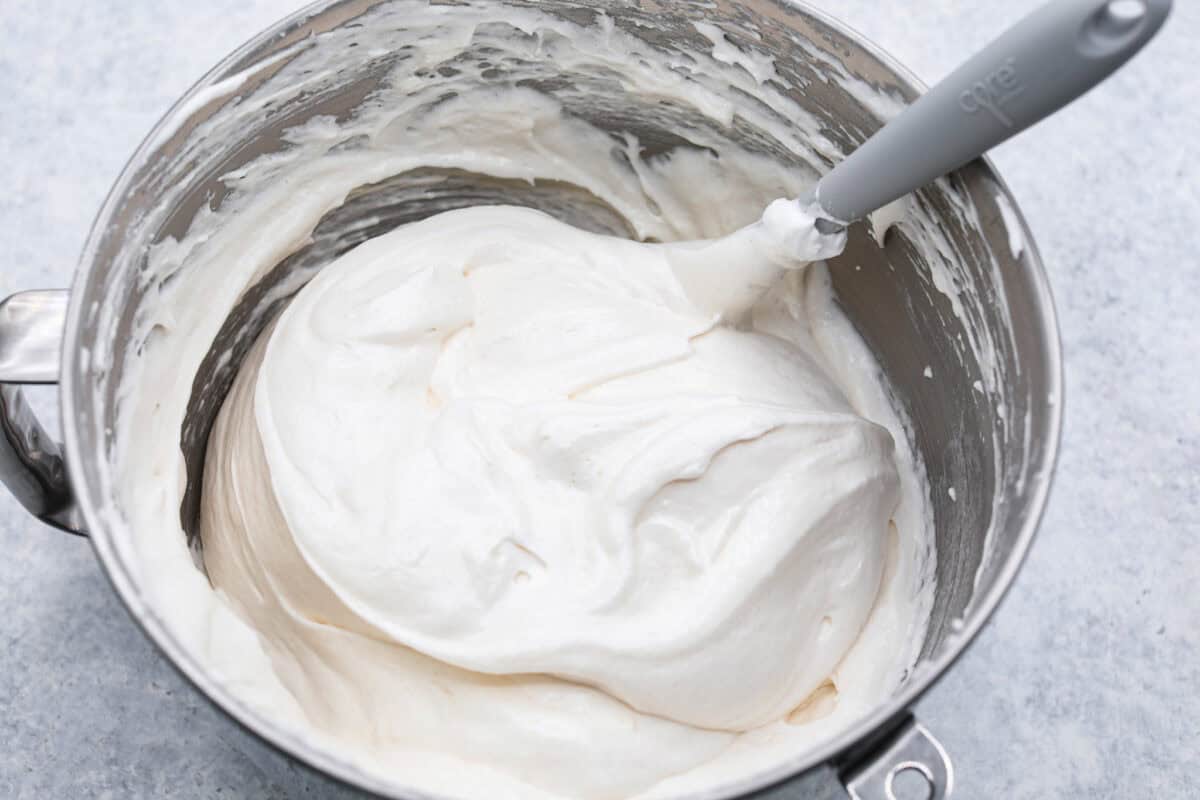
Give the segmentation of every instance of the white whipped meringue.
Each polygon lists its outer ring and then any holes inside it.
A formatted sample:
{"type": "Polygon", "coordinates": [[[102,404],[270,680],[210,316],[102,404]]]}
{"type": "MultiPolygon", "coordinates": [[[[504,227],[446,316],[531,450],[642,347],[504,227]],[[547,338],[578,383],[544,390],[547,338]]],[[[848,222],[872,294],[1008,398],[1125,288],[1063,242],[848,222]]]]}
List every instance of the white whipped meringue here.
{"type": "MultiPolygon", "coordinates": [[[[791,336],[733,327],[695,305],[673,268],[677,245],[643,244],[581,231],[528,208],[486,207],[447,212],[370,240],[323,269],[288,306],[248,360],[210,438],[202,522],[206,563],[214,585],[234,601],[284,662],[283,680],[318,723],[337,731],[405,716],[403,742],[446,749],[511,771],[518,763],[513,744],[549,749],[563,724],[544,701],[483,688],[497,679],[558,681],[585,717],[570,721],[569,747],[613,736],[604,714],[632,715],[646,729],[611,746],[621,759],[634,747],[655,752],[653,771],[622,770],[598,784],[596,797],[633,790],[713,758],[734,734],[779,721],[824,687],[859,637],[879,596],[900,482],[890,432],[857,413],[807,332],[805,312],[791,308],[791,336]],[[404,703],[386,713],[390,679],[377,674],[384,666],[401,687],[438,669],[519,724],[497,727],[492,747],[477,753],[451,736],[461,724],[479,724],[480,709],[453,708],[420,722],[404,703]]],[[[533,784],[581,795],[578,775],[549,768],[528,777],[533,784]]],[[[727,246],[713,251],[731,271],[758,251],[727,246]]]]}
{"type": "Polygon", "coordinates": [[[858,416],[813,356],[772,336],[720,326],[693,307],[673,276],[667,249],[579,231],[531,209],[491,207],[450,212],[369,241],[321,272],[283,313],[271,336],[255,383],[253,412],[266,457],[267,474],[241,476],[244,482],[267,480],[306,563],[348,608],[392,640],[464,669],[493,674],[545,673],[603,689],[638,710],[702,727],[742,731],[783,717],[826,679],[858,634],[878,592],[888,522],[898,502],[898,480],[888,431],[858,416]]]}
{"type": "MultiPolygon", "coordinates": [[[[147,597],[199,664],[256,714],[406,792],[519,800],[661,798],[708,792],[776,769],[860,719],[897,687],[920,649],[933,582],[927,487],[873,356],[839,310],[825,265],[803,263],[839,252],[844,240],[811,231],[812,211],[790,202],[812,180],[821,127],[780,96],[763,90],[777,112],[739,104],[736,113],[800,158],[782,161],[729,140],[735,92],[760,91],[752,76],[718,61],[664,60],[615,28],[587,28],[529,10],[494,24],[491,4],[446,6],[412,3],[342,36],[376,37],[381,53],[410,46],[384,89],[347,120],[319,117],[286,132],[289,147],[224,176],[230,196],[149,254],[156,300],[137,321],[138,358],[126,381],[119,484],[147,597]],[[354,194],[400,183],[436,192],[458,176],[563,190],[562,218],[591,217],[642,242],[587,233],[531,210],[500,206],[447,212],[376,237],[321,267],[260,336],[243,363],[209,438],[200,515],[204,573],[196,569],[179,522],[186,475],[179,439],[205,358],[242,358],[211,351],[230,310],[354,194]],[[576,113],[545,93],[488,78],[495,65],[523,70],[532,47],[553,68],[606,80],[618,70],[632,91],[698,110],[701,121],[678,129],[690,144],[655,150],[576,113]]],[[[274,80],[336,73],[345,47],[300,52],[274,80]]],[[[233,113],[207,140],[241,135],[233,113]]],[[[271,289],[284,298],[309,272],[271,289]]]]}

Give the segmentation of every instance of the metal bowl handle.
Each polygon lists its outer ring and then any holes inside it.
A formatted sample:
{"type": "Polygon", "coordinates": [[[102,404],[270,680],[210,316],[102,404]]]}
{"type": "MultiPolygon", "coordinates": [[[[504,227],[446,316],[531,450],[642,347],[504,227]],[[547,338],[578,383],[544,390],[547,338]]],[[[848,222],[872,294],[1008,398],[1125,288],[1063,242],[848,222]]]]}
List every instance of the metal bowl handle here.
{"type": "Polygon", "coordinates": [[[65,321],[69,294],[67,290],[41,290],[15,294],[0,302],[0,479],[28,511],[41,520],[70,533],[85,535],[82,518],[69,483],[60,444],[52,439],[41,426],[20,389],[21,384],[54,384],[58,382],[62,333],[65,321]]]}

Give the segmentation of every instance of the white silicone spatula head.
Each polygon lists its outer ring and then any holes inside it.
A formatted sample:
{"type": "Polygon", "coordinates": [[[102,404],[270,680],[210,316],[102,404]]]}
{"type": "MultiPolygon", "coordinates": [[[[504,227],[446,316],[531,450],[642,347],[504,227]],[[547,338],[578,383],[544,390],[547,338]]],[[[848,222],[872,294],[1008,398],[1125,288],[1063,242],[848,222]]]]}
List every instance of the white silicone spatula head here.
{"type": "Polygon", "coordinates": [[[832,169],[804,197],[773,202],[760,221],[719,240],[669,244],[673,269],[690,297],[705,311],[728,318],[743,315],[786,271],[837,253],[844,246],[846,225],[970,161],[1073,101],[1115,71],[1154,37],[1168,15],[1173,0],[1053,0],[1018,23],[944,79],[832,169]]]}

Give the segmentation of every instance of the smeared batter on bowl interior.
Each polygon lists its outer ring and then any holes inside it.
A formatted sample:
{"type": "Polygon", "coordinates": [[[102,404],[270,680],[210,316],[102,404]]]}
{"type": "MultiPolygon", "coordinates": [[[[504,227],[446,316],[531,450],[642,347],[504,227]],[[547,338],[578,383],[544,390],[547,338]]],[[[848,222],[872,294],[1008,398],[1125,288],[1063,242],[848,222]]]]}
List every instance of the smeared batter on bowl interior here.
{"type": "MultiPolygon", "coordinates": [[[[348,122],[315,121],[291,134],[294,150],[233,176],[229,215],[213,214],[156,255],[182,264],[146,352],[144,385],[157,385],[156,404],[138,435],[130,507],[143,526],[179,526],[179,426],[196,366],[239,293],[268,271],[355,188],[424,168],[454,169],[497,178],[558,181],[595,195],[639,241],[583,231],[535,210],[502,206],[452,210],[373,238],[322,268],[267,327],[242,365],[209,439],[200,525],[207,580],[188,563],[182,537],[145,540],[145,554],[171,578],[178,626],[195,631],[196,649],[247,701],[366,768],[427,791],[515,798],[669,796],[750,776],[835,734],[891,693],[919,650],[932,587],[925,483],[874,361],[838,310],[824,265],[803,263],[835,254],[841,241],[785,240],[791,270],[770,286],[729,283],[753,248],[698,250],[676,243],[719,237],[755,220],[772,199],[798,195],[813,175],[692,130],[689,146],[647,156],[636,140],[596,128],[527,87],[464,84],[452,98],[429,94],[407,63],[385,98],[348,122]]],[[[414,52],[434,66],[460,48],[488,42],[490,63],[503,60],[504,36],[473,21],[470,7],[405,22],[449,49],[414,52]]],[[[545,32],[549,59],[571,68],[627,46],[615,31],[600,42],[532,14],[513,23],[545,32]]],[[[680,82],[625,53],[641,70],[628,78],[707,112],[721,108],[705,87],[680,82]]]]}

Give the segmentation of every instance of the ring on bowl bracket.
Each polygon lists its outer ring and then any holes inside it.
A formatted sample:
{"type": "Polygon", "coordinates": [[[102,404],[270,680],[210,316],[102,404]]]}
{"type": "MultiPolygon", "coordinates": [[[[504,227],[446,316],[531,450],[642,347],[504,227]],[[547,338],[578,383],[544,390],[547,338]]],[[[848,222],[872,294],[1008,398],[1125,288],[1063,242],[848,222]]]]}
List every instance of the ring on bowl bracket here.
{"type": "Polygon", "coordinates": [[[25,398],[20,384],[54,384],[58,383],[61,344],[69,297],[68,290],[43,290],[17,293],[0,302],[0,479],[29,512],[46,523],[75,534],[85,534],[82,518],[69,483],[61,447],[42,427],[25,398]]]}
{"type": "Polygon", "coordinates": [[[897,792],[895,781],[903,773],[911,771],[923,778],[927,792],[921,796],[930,800],[943,800],[950,797],[953,791],[954,777],[953,765],[944,747],[927,729],[910,715],[906,715],[894,734],[880,747],[842,772],[842,779],[851,800],[908,800],[897,792]]]}
{"type": "Polygon", "coordinates": [[[741,796],[738,800],[847,800],[925,800],[947,800],[952,796],[954,780],[952,761],[940,742],[910,714],[906,713],[892,724],[889,733],[880,737],[869,737],[867,741],[852,749],[845,757],[819,765],[769,788],[741,796]],[[909,787],[917,791],[915,795],[897,786],[897,777],[906,772],[912,772],[924,782],[909,787]]]}

